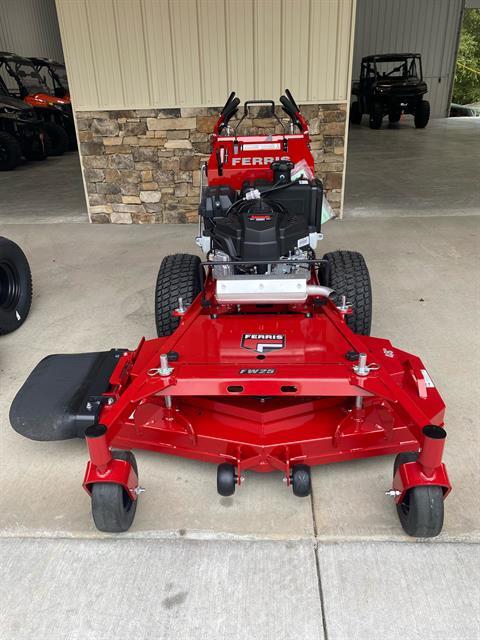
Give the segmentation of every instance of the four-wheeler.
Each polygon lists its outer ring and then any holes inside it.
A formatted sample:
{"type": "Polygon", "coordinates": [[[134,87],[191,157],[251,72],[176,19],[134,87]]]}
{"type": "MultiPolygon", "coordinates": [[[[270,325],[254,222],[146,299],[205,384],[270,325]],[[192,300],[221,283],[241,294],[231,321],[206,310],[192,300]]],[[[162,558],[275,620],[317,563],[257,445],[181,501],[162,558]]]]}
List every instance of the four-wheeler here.
{"type": "Polygon", "coordinates": [[[141,340],[137,348],[68,355],[50,355],[38,364],[16,396],[9,413],[12,426],[19,434],[38,441],[84,437],[90,454],[83,485],[91,500],[94,522],[101,531],[122,532],[132,525],[140,492],[137,463],[131,449],[143,449],[217,463],[217,490],[221,496],[232,496],[247,471],[280,472],[297,497],[307,497],[311,491],[311,466],[385,454],[397,453],[389,495],[394,497],[401,523],[408,534],[421,537],[436,536],[442,528],[444,499],[451,487],[442,458],[445,439],[443,402],[422,360],[381,338],[371,337],[372,297],[369,273],[363,256],[355,251],[338,250],[316,257],[321,235],[322,182],[315,178],[307,123],[288,89],[279,101],[290,122],[287,127],[277,115],[273,101],[246,101],[241,118],[233,120],[241,102],[232,92],[213,130],[211,155],[202,177],[198,243],[207,257],[178,253],[163,258],[156,283],[155,312],[158,339],[141,340]],[[261,104],[282,133],[242,135],[242,120],[261,104]]]}
{"type": "Polygon", "coordinates": [[[19,328],[28,316],[32,300],[32,278],[28,260],[20,247],[12,241],[0,236],[0,336],[9,333],[19,328]]]}
{"type": "Polygon", "coordinates": [[[70,96],[68,82],[65,65],[64,64],[48,58],[31,57],[30,59],[34,66],[37,72],[46,74],[42,76],[42,78],[47,86],[53,90],[53,94],[57,97],[70,99],[70,96]]]}
{"type": "Polygon", "coordinates": [[[402,113],[414,115],[415,128],[425,128],[429,120],[430,112],[430,103],[423,99],[428,90],[427,85],[423,79],[421,56],[417,53],[402,53],[398,54],[383,54],[366,56],[362,59],[361,66],[360,80],[353,83],[352,92],[358,99],[352,103],[350,113],[351,122],[360,125],[363,113],[369,114],[369,124],[372,129],[379,129],[382,124],[383,116],[388,115],[390,123],[396,123],[400,120],[402,113]]]}
{"type": "Polygon", "coordinates": [[[43,160],[47,158],[48,152],[48,141],[43,128],[44,123],[36,118],[33,108],[22,101],[9,95],[0,77],[0,171],[12,170],[20,163],[22,155],[28,160],[43,160]]]}
{"type": "Polygon", "coordinates": [[[45,129],[50,141],[50,156],[62,155],[69,147],[74,149],[76,142],[76,136],[70,99],[50,95],[48,88],[30,60],[8,52],[0,52],[0,74],[11,95],[21,99],[34,108],[36,115],[45,122],[45,129]]]}

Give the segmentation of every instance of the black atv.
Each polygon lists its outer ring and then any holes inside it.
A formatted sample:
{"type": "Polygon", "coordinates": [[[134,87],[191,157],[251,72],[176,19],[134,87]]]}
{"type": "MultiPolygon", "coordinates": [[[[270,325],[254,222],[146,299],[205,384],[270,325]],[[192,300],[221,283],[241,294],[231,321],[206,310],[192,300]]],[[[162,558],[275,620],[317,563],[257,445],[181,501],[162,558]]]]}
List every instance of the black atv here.
{"type": "Polygon", "coordinates": [[[36,118],[33,108],[18,99],[10,97],[0,80],[0,171],[12,170],[20,163],[22,156],[28,160],[45,160],[48,155],[48,139],[44,130],[44,123],[36,118]]]}
{"type": "Polygon", "coordinates": [[[34,108],[37,117],[45,122],[45,129],[50,140],[50,155],[56,156],[61,155],[69,148],[75,148],[76,142],[76,136],[71,104],[69,98],[59,98],[51,94],[48,88],[30,60],[8,52],[0,52],[0,75],[8,89],[9,95],[20,99],[34,108]]]}
{"type": "Polygon", "coordinates": [[[366,56],[362,58],[360,80],[353,83],[352,92],[358,99],[351,104],[350,119],[353,124],[361,124],[362,114],[369,113],[369,127],[376,130],[381,127],[384,115],[388,115],[390,123],[396,123],[400,120],[402,113],[414,115],[415,128],[425,128],[429,120],[430,112],[430,103],[422,98],[428,91],[427,85],[423,79],[422,67],[420,54],[406,53],[399,54],[387,54],[366,56]]]}
{"type": "Polygon", "coordinates": [[[65,65],[64,64],[48,58],[31,57],[30,59],[38,73],[43,74],[42,78],[55,96],[61,98],[70,97],[69,88],[65,65]]]}
{"type": "Polygon", "coordinates": [[[21,248],[15,242],[0,236],[0,336],[9,333],[20,327],[28,316],[32,300],[32,278],[29,263],[21,248]]]}

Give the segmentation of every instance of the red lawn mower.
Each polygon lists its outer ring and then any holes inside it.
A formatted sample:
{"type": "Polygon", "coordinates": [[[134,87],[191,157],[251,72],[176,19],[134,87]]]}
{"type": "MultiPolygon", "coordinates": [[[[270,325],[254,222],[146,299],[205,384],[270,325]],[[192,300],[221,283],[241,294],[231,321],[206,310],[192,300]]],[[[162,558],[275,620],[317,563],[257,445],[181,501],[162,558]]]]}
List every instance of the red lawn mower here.
{"type": "Polygon", "coordinates": [[[212,135],[212,152],[205,170],[207,182],[201,189],[199,245],[207,255],[204,261],[195,255],[179,254],[164,257],[157,279],[155,305],[158,338],[141,342],[135,350],[117,349],[99,353],[49,356],[39,363],[15,398],[9,417],[17,432],[36,441],[85,437],[90,457],[83,486],[91,498],[95,526],[105,532],[124,532],[132,525],[140,492],[137,465],[131,449],[146,449],[218,464],[217,489],[222,496],[232,496],[247,470],[261,472],[280,471],[297,497],[311,494],[311,466],[397,452],[391,491],[403,529],[413,537],[437,536],[443,525],[443,502],[451,487],[442,458],[446,434],[443,428],[444,404],[421,359],[392,346],[388,340],[370,337],[372,306],[370,278],[363,256],[353,251],[333,251],[318,259],[315,252],[321,239],[322,183],[313,177],[314,165],[309,146],[308,125],[288,90],[279,100],[290,121],[287,127],[276,115],[274,101],[245,101],[242,117],[230,124],[241,103],[232,92],[221,113],[212,135]],[[260,107],[278,121],[277,134],[251,136],[238,132],[251,107],[260,107]]]}

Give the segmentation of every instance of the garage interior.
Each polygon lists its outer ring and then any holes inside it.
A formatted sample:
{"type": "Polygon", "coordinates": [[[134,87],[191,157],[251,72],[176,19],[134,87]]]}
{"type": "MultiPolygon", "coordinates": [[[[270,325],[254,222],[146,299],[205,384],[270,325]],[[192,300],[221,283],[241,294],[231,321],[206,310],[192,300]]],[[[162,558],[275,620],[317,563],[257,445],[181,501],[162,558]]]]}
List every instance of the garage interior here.
{"type": "Polygon", "coordinates": [[[13,396],[37,362],[47,354],[102,350],[116,344],[133,349],[141,336],[155,336],[153,294],[158,267],[164,254],[194,251],[195,224],[91,224],[92,210],[105,204],[86,204],[86,184],[76,152],[0,175],[0,231],[23,247],[30,261],[34,280],[33,314],[18,333],[1,337],[0,439],[2,444],[0,550],[6,561],[0,586],[0,636],[15,638],[96,638],[103,636],[150,638],[210,638],[217,637],[288,638],[297,635],[317,640],[477,639],[480,629],[475,609],[479,599],[478,544],[480,537],[480,502],[474,491],[478,475],[478,446],[474,385],[480,374],[473,355],[480,346],[476,319],[479,311],[480,118],[448,118],[460,17],[465,5],[461,0],[357,0],[352,79],[363,55],[387,49],[420,51],[431,63],[427,79],[433,100],[432,119],[424,130],[415,130],[410,116],[374,132],[366,122],[348,127],[342,218],[325,224],[322,252],[346,247],[364,253],[374,287],[374,335],[387,336],[393,344],[422,355],[446,402],[448,438],[446,460],[455,488],[448,500],[443,534],[427,544],[409,541],[400,529],[391,499],[385,495],[393,461],[389,456],[314,468],[312,499],[299,500],[283,489],[280,474],[250,474],[234,498],[220,498],[215,491],[215,466],[143,451],[137,453],[146,490],[133,529],[122,537],[99,534],[91,523],[89,501],[78,488],[87,457],[83,440],[39,444],[19,437],[9,426],[8,413],[13,396]],[[43,583],[57,586],[46,591],[37,587],[43,583]]]}

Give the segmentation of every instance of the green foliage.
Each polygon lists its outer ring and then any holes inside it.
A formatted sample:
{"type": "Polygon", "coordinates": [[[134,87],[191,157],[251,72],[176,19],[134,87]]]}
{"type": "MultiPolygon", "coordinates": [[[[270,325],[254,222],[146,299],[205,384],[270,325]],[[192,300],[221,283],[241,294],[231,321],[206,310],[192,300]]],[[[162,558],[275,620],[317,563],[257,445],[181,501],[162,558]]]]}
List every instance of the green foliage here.
{"type": "Polygon", "coordinates": [[[459,104],[466,104],[480,102],[480,54],[480,9],[467,9],[465,11],[461,34],[456,68],[454,89],[453,96],[453,102],[459,104]],[[474,69],[476,72],[469,70],[474,69]]]}

